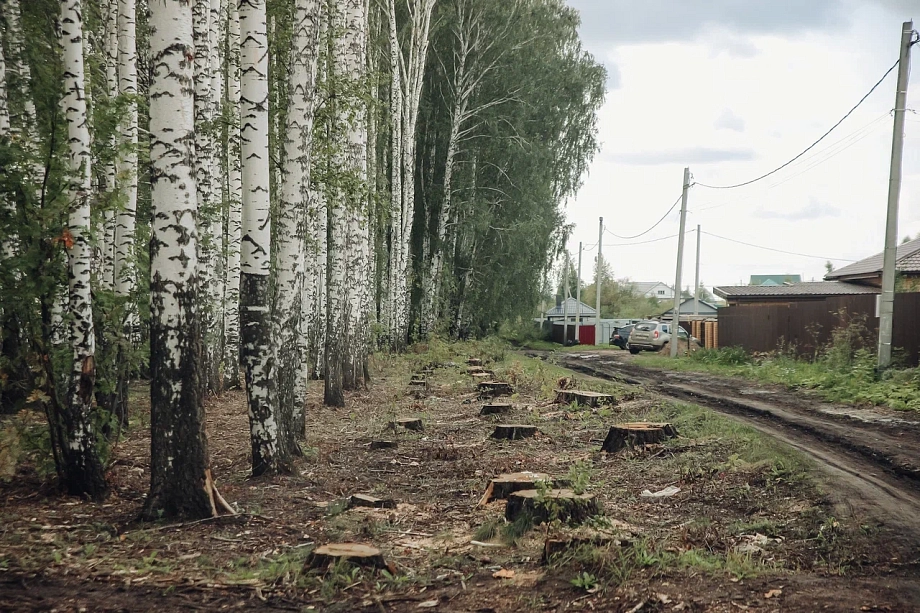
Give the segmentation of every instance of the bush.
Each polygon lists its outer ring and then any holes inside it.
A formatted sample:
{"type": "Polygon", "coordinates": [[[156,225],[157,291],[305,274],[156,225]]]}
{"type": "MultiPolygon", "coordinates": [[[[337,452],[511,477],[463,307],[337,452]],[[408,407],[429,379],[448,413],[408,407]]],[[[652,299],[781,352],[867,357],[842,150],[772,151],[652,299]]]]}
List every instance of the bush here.
{"type": "Polygon", "coordinates": [[[714,364],[726,366],[739,366],[753,363],[753,358],[740,347],[725,347],[727,348],[710,349],[702,348],[690,354],[690,358],[695,361],[708,364],[714,364]]]}

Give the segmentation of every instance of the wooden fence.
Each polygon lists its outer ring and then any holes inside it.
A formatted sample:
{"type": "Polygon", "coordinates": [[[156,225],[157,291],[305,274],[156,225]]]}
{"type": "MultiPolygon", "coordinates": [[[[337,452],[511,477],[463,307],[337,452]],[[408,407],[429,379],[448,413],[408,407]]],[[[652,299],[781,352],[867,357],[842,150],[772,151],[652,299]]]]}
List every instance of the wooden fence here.
{"type": "MultiPolygon", "coordinates": [[[[737,305],[718,309],[718,347],[739,346],[750,352],[774,351],[783,347],[791,348],[801,355],[811,355],[829,342],[833,330],[845,325],[856,317],[864,317],[869,333],[866,343],[874,351],[878,337],[878,319],[876,315],[876,295],[855,295],[851,296],[836,296],[778,304],[737,305]]],[[[893,330],[893,347],[902,349],[908,361],[915,366],[920,360],[920,293],[904,293],[895,295],[893,330]]]]}

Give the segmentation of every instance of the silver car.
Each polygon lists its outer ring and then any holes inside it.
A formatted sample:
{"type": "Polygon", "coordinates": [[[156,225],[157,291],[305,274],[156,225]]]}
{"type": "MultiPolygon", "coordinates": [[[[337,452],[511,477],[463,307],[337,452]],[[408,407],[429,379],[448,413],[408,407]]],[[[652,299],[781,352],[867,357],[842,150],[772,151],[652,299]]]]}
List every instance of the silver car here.
{"type": "MultiPolygon", "coordinates": [[[[632,354],[637,354],[641,351],[645,350],[650,351],[658,351],[670,341],[671,323],[655,321],[643,321],[636,324],[630,334],[628,341],[627,347],[632,354]]],[[[678,327],[678,338],[690,341],[691,337],[682,327],[678,327]]],[[[694,337],[693,341],[697,341],[694,337]]]]}

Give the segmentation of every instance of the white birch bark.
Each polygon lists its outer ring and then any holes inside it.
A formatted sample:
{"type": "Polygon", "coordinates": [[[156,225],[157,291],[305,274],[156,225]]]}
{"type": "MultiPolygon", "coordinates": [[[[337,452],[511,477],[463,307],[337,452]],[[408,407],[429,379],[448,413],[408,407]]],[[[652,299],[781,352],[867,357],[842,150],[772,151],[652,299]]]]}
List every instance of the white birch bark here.
{"type": "Polygon", "coordinates": [[[240,324],[240,298],[241,256],[242,182],[240,116],[240,27],[237,0],[230,0],[228,21],[228,130],[228,168],[226,274],[224,293],[224,361],[225,381],[228,386],[239,386],[240,324]]]}
{"type": "MultiPolygon", "coordinates": [[[[340,115],[347,132],[346,156],[347,172],[355,182],[357,189],[351,189],[347,195],[347,228],[348,246],[346,309],[346,335],[344,369],[344,384],[346,389],[354,389],[364,386],[364,366],[367,350],[367,315],[365,309],[368,265],[367,258],[368,224],[365,191],[367,180],[367,136],[366,113],[363,102],[358,98],[351,98],[349,105],[340,115]]],[[[344,10],[345,25],[343,38],[340,43],[343,48],[342,67],[345,79],[357,92],[365,86],[367,19],[365,0],[346,0],[344,10]]]]}
{"type": "MultiPolygon", "coordinates": [[[[112,159],[106,163],[104,171],[105,190],[107,195],[107,205],[103,214],[103,224],[100,248],[101,252],[100,281],[103,288],[109,291],[115,291],[115,251],[117,180],[116,160],[112,159]]],[[[106,91],[110,102],[114,102],[119,93],[118,76],[118,0],[108,0],[106,7],[105,36],[104,50],[105,56],[106,91]]],[[[109,146],[113,151],[117,150],[118,144],[116,133],[112,132],[109,141],[109,146]]]]}
{"type": "Polygon", "coordinates": [[[102,468],[97,455],[95,438],[90,417],[94,395],[95,365],[95,336],[92,308],[91,282],[92,249],[90,243],[91,154],[84,81],[83,30],[81,0],[60,0],[60,37],[63,53],[63,91],[62,104],[67,126],[67,150],[65,161],[68,174],[67,196],[70,202],[68,221],[68,251],[70,335],[73,353],[72,367],[59,441],[64,459],[64,483],[71,492],[92,489],[104,492],[106,488],[102,468]]]}
{"type": "Polygon", "coordinates": [[[7,71],[4,53],[2,45],[0,45],[0,137],[6,137],[9,135],[11,126],[9,104],[7,82],[7,71]]]}
{"type": "Polygon", "coordinates": [[[222,167],[222,157],[220,149],[221,140],[218,129],[218,122],[222,119],[223,103],[223,74],[222,49],[223,17],[226,13],[226,0],[210,0],[209,62],[211,81],[211,124],[212,152],[210,158],[210,171],[212,182],[213,213],[210,220],[208,233],[212,249],[208,302],[212,307],[210,330],[213,338],[212,353],[210,357],[211,369],[209,385],[213,391],[222,391],[223,383],[223,358],[225,354],[223,333],[225,316],[225,307],[223,298],[225,293],[224,232],[225,174],[222,167]]]}
{"type": "Polygon", "coordinates": [[[399,336],[397,319],[399,288],[397,276],[403,268],[400,258],[401,252],[403,220],[402,182],[403,110],[402,82],[401,53],[399,45],[396,15],[395,0],[388,0],[387,13],[389,30],[390,64],[391,81],[390,86],[390,136],[391,140],[390,153],[391,170],[390,177],[391,196],[390,201],[390,253],[383,313],[383,317],[386,325],[389,344],[394,348],[398,346],[397,340],[399,336]]]}
{"type": "Polygon", "coordinates": [[[279,445],[280,429],[288,425],[279,422],[277,413],[272,403],[274,392],[274,367],[270,333],[270,321],[268,288],[271,263],[270,224],[270,183],[268,89],[268,55],[265,0],[240,0],[239,11],[241,34],[241,128],[243,175],[243,195],[241,267],[241,295],[242,357],[245,370],[249,411],[253,474],[258,475],[284,469],[288,461],[279,445]]]}
{"type": "MultiPolygon", "coordinates": [[[[115,291],[118,296],[129,298],[136,290],[135,241],[137,195],[137,176],[138,112],[136,100],[137,92],[136,9],[135,0],[118,0],[118,80],[120,93],[127,98],[125,113],[118,130],[119,145],[116,169],[122,205],[117,214],[115,244],[115,291]]],[[[133,302],[126,304],[125,330],[132,340],[138,332],[139,320],[133,302]]]]}
{"type": "Polygon", "coordinates": [[[430,22],[436,0],[408,0],[410,17],[408,50],[404,55],[400,49],[398,40],[394,1],[390,0],[389,8],[391,56],[391,71],[401,72],[401,86],[398,90],[395,76],[393,88],[400,93],[402,99],[399,105],[391,103],[393,117],[399,112],[401,119],[400,152],[393,146],[393,165],[399,168],[402,175],[399,184],[393,181],[392,190],[399,195],[398,216],[394,207],[393,217],[398,219],[399,227],[392,232],[396,239],[391,247],[395,253],[395,270],[391,276],[392,326],[392,341],[397,348],[404,346],[408,338],[409,312],[409,275],[412,267],[410,245],[415,206],[415,140],[420,98],[424,79],[429,39],[430,22]]]}
{"type": "Polygon", "coordinates": [[[25,54],[25,43],[21,26],[21,7],[20,0],[5,0],[3,15],[8,28],[9,72],[16,77],[17,86],[21,93],[20,105],[14,104],[10,109],[10,120],[11,129],[19,131],[28,137],[24,143],[26,150],[33,154],[37,152],[36,141],[36,112],[31,90],[31,71],[25,54]]]}
{"type": "Polygon", "coordinates": [[[276,233],[278,253],[276,266],[275,327],[274,336],[277,341],[278,385],[278,412],[289,416],[295,432],[303,432],[306,395],[306,380],[303,375],[303,363],[306,357],[301,341],[307,331],[302,327],[305,284],[305,252],[307,247],[312,139],[315,100],[320,10],[320,0],[297,0],[295,4],[293,50],[290,77],[290,91],[285,130],[279,136],[283,138],[285,151],[280,211],[276,233]]]}
{"type": "Polygon", "coordinates": [[[151,249],[151,486],[143,514],[145,518],[155,519],[158,515],[204,517],[216,515],[219,508],[229,509],[217,492],[210,472],[199,380],[200,363],[199,326],[198,212],[194,173],[194,139],[193,38],[190,6],[186,0],[157,0],[150,5],[150,49],[153,73],[150,89],[151,192],[153,215],[151,249]]]}

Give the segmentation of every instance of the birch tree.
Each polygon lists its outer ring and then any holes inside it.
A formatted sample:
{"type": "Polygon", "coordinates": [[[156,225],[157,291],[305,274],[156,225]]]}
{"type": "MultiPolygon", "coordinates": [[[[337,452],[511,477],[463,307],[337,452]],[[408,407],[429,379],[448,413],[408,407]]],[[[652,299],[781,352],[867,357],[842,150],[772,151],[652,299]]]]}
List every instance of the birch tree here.
{"type": "MultiPolygon", "coordinates": [[[[118,173],[115,158],[106,162],[104,170],[104,184],[108,204],[103,213],[103,225],[100,249],[101,253],[100,278],[101,287],[109,291],[115,291],[115,276],[116,211],[114,205],[117,193],[116,177],[118,173]]],[[[113,105],[119,93],[118,70],[118,24],[119,0],[109,0],[106,4],[104,49],[106,88],[109,101],[113,105]]],[[[108,142],[109,147],[115,152],[118,148],[117,133],[112,132],[108,142]]]]}
{"type": "Polygon", "coordinates": [[[228,20],[228,60],[227,97],[228,139],[227,156],[228,176],[226,250],[226,267],[224,293],[224,365],[226,386],[239,386],[240,346],[240,298],[242,219],[242,183],[240,113],[240,27],[237,0],[230,0],[228,20]]]}
{"type": "Polygon", "coordinates": [[[242,359],[245,370],[249,412],[253,475],[286,470],[289,464],[288,450],[278,444],[284,435],[280,430],[290,425],[281,421],[273,403],[275,391],[275,367],[271,337],[269,278],[271,262],[269,126],[268,103],[268,56],[265,0],[240,0],[239,11],[241,35],[241,122],[243,195],[240,304],[242,335],[242,359]]]}
{"type": "MultiPolygon", "coordinates": [[[[119,91],[126,99],[125,111],[118,129],[119,144],[116,170],[120,188],[122,206],[117,214],[115,245],[115,294],[128,301],[136,289],[135,238],[137,199],[137,170],[138,114],[136,99],[137,93],[136,0],[118,0],[118,77],[119,91]]],[[[130,337],[137,326],[136,310],[130,305],[126,308],[125,331],[130,337]]]]}
{"type": "Polygon", "coordinates": [[[7,83],[7,72],[5,59],[2,42],[2,38],[0,38],[0,138],[9,137],[10,127],[10,120],[9,103],[7,83]]]}
{"type": "Polygon", "coordinates": [[[347,260],[346,350],[343,383],[346,389],[354,389],[363,386],[368,341],[368,322],[367,305],[369,242],[368,218],[365,194],[367,179],[367,125],[363,97],[359,95],[366,89],[366,69],[368,16],[365,0],[346,0],[344,10],[345,25],[342,45],[344,52],[342,71],[352,93],[349,108],[341,114],[347,136],[346,153],[346,171],[351,180],[346,192],[348,253],[347,260]]]}
{"type": "Polygon", "coordinates": [[[67,195],[70,205],[67,228],[63,242],[68,252],[70,334],[73,356],[66,398],[59,413],[51,416],[52,443],[59,458],[59,473],[65,488],[70,494],[87,495],[96,499],[104,497],[108,491],[103,467],[98,455],[95,433],[90,418],[94,395],[95,373],[95,336],[93,320],[91,288],[90,202],[91,190],[91,167],[90,140],[84,84],[83,29],[81,0],[60,0],[60,38],[63,55],[63,91],[62,104],[67,126],[67,144],[66,167],[69,174],[67,195]]]}
{"type": "Polygon", "coordinates": [[[194,175],[194,121],[193,56],[194,50],[191,8],[187,0],[157,0],[150,5],[150,55],[154,69],[150,90],[151,175],[153,217],[151,254],[151,484],[142,515],[145,519],[156,519],[161,516],[210,517],[221,511],[233,512],[217,491],[210,469],[200,382],[201,363],[199,307],[198,216],[194,175]]]}
{"type": "MultiPolygon", "coordinates": [[[[274,334],[277,344],[278,411],[283,416],[282,421],[291,423],[297,432],[303,432],[306,395],[306,382],[303,363],[306,359],[300,339],[307,336],[302,312],[305,289],[305,255],[309,231],[310,183],[312,159],[312,143],[320,21],[320,0],[295,0],[293,50],[290,77],[289,105],[283,137],[285,150],[279,223],[276,233],[278,253],[276,266],[274,334]]],[[[290,439],[287,443],[296,449],[296,444],[290,439]]]]}
{"type": "Polygon", "coordinates": [[[388,0],[388,18],[390,30],[391,105],[391,162],[393,169],[391,179],[391,244],[388,315],[390,340],[394,347],[403,347],[408,339],[409,316],[409,280],[412,267],[411,258],[411,231],[415,213],[415,168],[416,130],[429,43],[429,29],[436,0],[406,0],[409,16],[406,51],[400,45],[395,0],[388,0]]]}

